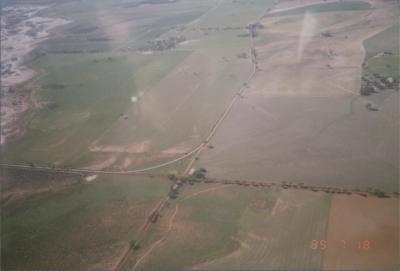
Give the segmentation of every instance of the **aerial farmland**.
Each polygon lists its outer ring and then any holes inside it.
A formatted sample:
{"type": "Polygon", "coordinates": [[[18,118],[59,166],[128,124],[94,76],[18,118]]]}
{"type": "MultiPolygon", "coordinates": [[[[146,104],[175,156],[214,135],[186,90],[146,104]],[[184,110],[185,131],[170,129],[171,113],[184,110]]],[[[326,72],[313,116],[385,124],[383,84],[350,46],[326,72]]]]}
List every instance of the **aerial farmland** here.
{"type": "Polygon", "coordinates": [[[395,0],[82,0],[1,0],[1,78],[0,153],[1,213],[1,270],[362,270],[399,270],[399,79],[399,28],[400,2],[395,0]]]}

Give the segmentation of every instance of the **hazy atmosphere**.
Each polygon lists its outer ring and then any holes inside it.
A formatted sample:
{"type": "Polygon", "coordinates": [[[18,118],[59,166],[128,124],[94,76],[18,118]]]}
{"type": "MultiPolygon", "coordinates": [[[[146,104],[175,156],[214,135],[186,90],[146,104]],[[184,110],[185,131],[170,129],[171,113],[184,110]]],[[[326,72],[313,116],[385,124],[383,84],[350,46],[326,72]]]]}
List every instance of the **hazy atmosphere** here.
{"type": "Polygon", "coordinates": [[[399,26],[400,4],[397,0],[14,0],[1,0],[1,98],[0,102],[1,270],[361,270],[400,270],[399,255],[399,115],[399,26]]]}

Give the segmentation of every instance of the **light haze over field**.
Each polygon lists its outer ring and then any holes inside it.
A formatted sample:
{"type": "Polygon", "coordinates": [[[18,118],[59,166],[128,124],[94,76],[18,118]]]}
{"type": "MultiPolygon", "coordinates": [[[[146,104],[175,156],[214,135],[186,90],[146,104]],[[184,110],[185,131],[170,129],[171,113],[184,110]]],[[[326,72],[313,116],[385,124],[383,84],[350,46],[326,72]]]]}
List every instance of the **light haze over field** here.
{"type": "Polygon", "coordinates": [[[399,238],[399,0],[153,0],[1,0],[1,207],[1,270],[230,270],[234,269],[257,270],[398,270],[399,238]]]}

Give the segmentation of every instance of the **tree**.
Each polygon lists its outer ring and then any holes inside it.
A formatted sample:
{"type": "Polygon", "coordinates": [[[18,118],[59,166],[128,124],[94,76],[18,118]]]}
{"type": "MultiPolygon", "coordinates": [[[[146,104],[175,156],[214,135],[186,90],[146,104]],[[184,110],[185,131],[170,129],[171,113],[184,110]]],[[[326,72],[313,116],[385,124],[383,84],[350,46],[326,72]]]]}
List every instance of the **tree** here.
{"type": "Polygon", "coordinates": [[[132,250],[136,250],[140,249],[140,245],[134,240],[131,240],[129,243],[130,247],[132,250]]]}
{"type": "Polygon", "coordinates": [[[169,176],[167,176],[169,180],[175,181],[176,179],[177,181],[177,176],[175,174],[171,173],[169,174],[167,175],[169,176]]]}

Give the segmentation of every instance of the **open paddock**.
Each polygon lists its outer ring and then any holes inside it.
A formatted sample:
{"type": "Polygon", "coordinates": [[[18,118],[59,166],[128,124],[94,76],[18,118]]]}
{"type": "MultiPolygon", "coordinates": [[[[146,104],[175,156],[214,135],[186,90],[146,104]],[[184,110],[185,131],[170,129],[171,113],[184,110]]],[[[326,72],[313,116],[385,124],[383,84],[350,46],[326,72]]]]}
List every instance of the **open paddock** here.
{"type": "Polygon", "coordinates": [[[132,97],[136,97],[148,88],[158,83],[170,70],[188,56],[188,52],[166,52],[150,55],[118,53],[94,54],[50,54],[38,60],[35,64],[44,72],[35,92],[36,112],[34,116],[27,126],[27,130],[22,138],[10,143],[6,148],[4,157],[8,162],[25,163],[32,162],[40,164],[76,165],[78,161],[88,165],[95,157],[91,157],[89,148],[94,141],[119,119],[128,122],[124,117],[125,110],[133,106],[132,97]]]}
{"type": "Polygon", "coordinates": [[[330,202],[330,197],[316,193],[300,191],[285,191],[217,184],[213,185],[197,184],[193,186],[184,187],[178,197],[169,208],[167,219],[161,218],[160,225],[167,232],[162,240],[150,250],[147,246],[137,257],[140,261],[135,270],[186,269],[204,270],[249,269],[287,269],[294,268],[317,269],[322,266],[323,253],[310,250],[309,241],[315,238],[324,238],[327,225],[330,202]]]}
{"type": "Polygon", "coordinates": [[[236,56],[241,50],[231,50],[211,49],[194,52],[154,87],[145,92],[143,96],[138,96],[138,101],[129,108],[126,113],[126,119],[122,118],[117,121],[102,135],[93,144],[93,151],[105,150],[107,146],[114,147],[116,151],[131,153],[147,153],[151,156],[161,154],[182,155],[200,145],[209,133],[216,120],[223,111],[226,105],[240,88],[251,72],[251,65],[249,61],[240,59],[236,56]]]}
{"type": "Polygon", "coordinates": [[[87,178],[87,183],[57,191],[50,191],[26,199],[13,202],[2,208],[2,269],[8,270],[25,269],[33,269],[42,270],[55,269],[59,270],[108,269],[113,268],[121,255],[129,245],[129,241],[135,238],[137,233],[151,211],[162,197],[168,192],[169,181],[128,176],[97,176],[97,178],[87,178]]]}

